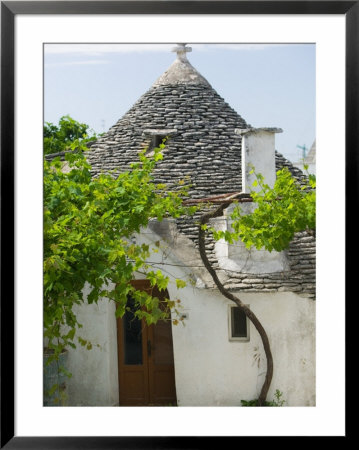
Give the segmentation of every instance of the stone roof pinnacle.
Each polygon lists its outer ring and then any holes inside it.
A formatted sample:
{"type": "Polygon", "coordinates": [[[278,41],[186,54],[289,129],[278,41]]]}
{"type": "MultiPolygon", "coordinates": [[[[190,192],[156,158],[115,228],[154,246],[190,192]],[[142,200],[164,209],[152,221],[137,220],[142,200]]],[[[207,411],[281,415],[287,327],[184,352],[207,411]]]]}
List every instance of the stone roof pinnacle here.
{"type": "Polygon", "coordinates": [[[172,47],[172,52],[176,52],[177,54],[177,59],[181,60],[182,61],[187,61],[187,57],[185,53],[193,51],[191,47],[186,47],[187,44],[183,43],[179,44],[177,44],[177,46],[173,48],[172,47]]]}
{"type": "Polygon", "coordinates": [[[192,51],[192,47],[186,47],[187,44],[182,43],[177,45],[176,47],[172,48],[172,52],[177,53],[177,57],[170,67],[156,81],[153,86],[176,84],[203,85],[210,87],[209,83],[190,63],[187,58],[186,54],[192,51]]]}

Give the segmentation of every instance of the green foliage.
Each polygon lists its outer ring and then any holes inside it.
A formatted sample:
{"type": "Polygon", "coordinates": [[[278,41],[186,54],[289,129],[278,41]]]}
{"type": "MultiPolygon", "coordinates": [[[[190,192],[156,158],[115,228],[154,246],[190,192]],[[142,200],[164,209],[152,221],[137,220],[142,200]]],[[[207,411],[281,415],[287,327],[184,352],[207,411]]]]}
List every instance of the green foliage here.
{"type": "MultiPolygon", "coordinates": [[[[161,290],[165,289],[169,280],[160,270],[153,272],[146,262],[151,250],[148,245],[132,243],[131,237],[145,227],[151,218],[162,219],[169,216],[176,217],[194,212],[194,208],[186,208],[182,206],[182,200],[187,191],[185,187],[181,187],[178,191],[169,193],[154,183],[152,173],[156,163],[162,156],[163,145],[156,149],[152,158],[147,158],[143,151],[139,157],[139,162],[132,165],[131,170],[120,174],[102,174],[97,178],[93,178],[90,172],[91,168],[82,152],[68,153],[65,158],[71,170],[65,174],[62,170],[62,163],[58,158],[50,162],[44,161],[44,333],[49,342],[48,346],[54,351],[52,359],[57,359],[63,348],[76,347],[77,342],[89,349],[93,348],[91,343],[77,336],[77,331],[81,326],[73,310],[74,305],[85,302],[84,287],[88,286],[87,303],[96,303],[104,296],[117,304],[116,316],[120,317],[125,313],[127,298],[130,293],[138,308],[138,316],[144,318],[150,324],[168,316],[168,309],[161,307],[158,299],[142,291],[136,291],[130,283],[134,272],[139,271],[145,273],[152,286],[156,286],[161,290]]],[[[85,149],[84,143],[79,141],[75,143],[79,149],[85,149]]]]}
{"type": "Polygon", "coordinates": [[[278,171],[274,187],[270,188],[265,182],[261,174],[257,174],[253,186],[260,186],[260,192],[250,192],[256,207],[252,213],[248,214],[243,213],[239,205],[235,208],[231,217],[233,232],[212,230],[215,239],[225,239],[229,244],[240,239],[249,249],[253,246],[257,249],[264,248],[269,251],[281,251],[288,247],[296,232],[307,230],[315,230],[316,222],[316,184],[314,175],[309,176],[307,185],[299,185],[286,167],[278,171]]]}
{"type": "Polygon", "coordinates": [[[77,122],[68,115],[65,115],[60,118],[58,126],[46,121],[44,128],[44,153],[45,155],[64,151],[74,149],[73,146],[74,142],[80,142],[83,144],[96,139],[96,134],[89,135],[89,126],[85,124],[77,122]]]}
{"type": "MultiPolygon", "coordinates": [[[[282,399],[283,393],[277,389],[275,392],[273,401],[266,401],[264,402],[264,406],[278,407],[282,407],[286,401],[282,399]]],[[[241,405],[244,406],[259,406],[258,403],[258,399],[253,399],[255,400],[248,400],[250,401],[242,400],[241,401],[241,405]]]]}
{"type": "Polygon", "coordinates": [[[186,286],[186,282],[185,281],[180,279],[176,279],[176,285],[177,289],[184,288],[186,286]]]}

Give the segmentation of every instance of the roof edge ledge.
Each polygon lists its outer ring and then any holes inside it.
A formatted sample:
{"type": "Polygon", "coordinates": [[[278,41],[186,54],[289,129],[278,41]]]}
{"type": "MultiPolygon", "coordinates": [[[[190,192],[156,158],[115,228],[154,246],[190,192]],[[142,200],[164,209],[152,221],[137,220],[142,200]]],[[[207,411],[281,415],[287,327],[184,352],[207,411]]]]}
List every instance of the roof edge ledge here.
{"type": "Polygon", "coordinates": [[[236,128],[235,130],[235,134],[239,135],[252,134],[263,132],[276,133],[281,133],[284,131],[280,128],[272,127],[262,127],[258,128],[250,128],[242,129],[236,128]]]}
{"type": "Polygon", "coordinates": [[[173,135],[178,133],[178,130],[174,128],[171,128],[167,129],[144,129],[142,133],[143,135],[148,136],[173,136],[173,135]]]}

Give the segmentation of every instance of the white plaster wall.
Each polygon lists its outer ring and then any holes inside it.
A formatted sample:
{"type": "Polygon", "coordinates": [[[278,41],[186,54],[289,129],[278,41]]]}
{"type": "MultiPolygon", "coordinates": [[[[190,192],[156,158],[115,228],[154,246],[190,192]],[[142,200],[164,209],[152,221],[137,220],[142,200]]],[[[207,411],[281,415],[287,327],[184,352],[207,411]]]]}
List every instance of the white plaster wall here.
{"type": "Polygon", "coordinates": [[[257,129],[244,134],[242,138],[242,174],[244,175],[242,178],[242,191],[248,193],[252,190],[259,191],[259,186],[253,188],[253,183],[256,179],[255,175],[250,173],[254,165],[255,173],[263,175],[265,183],[272,187],[273,187],[276,178],[275,163],[275,136],[274,132],[269,132],[262,129],[257,129]]]}
{"type": "MultiPolygon", "coordinates": [[[[250,342],[229,341],[228,328],[228,301],[215,293],[197,289],[193,291],[189,289],[181,293],[181,299],[188,315],[185,326],[173,327],[176,373],[176,382],[178,402],[179,406],[238,406],[242,399],[247,400],[258,398],[265,374],[266,363],[265,356],[259,335],[250,323],[250,342]],[[256,354],[260,356],[259,366],[256,358],[256,354]]],[[[239,295],[242,299],[256,314],[268,333],[274,361],[274,375],[267,400],[272,400],[276,389],[282,391],[287,406],[315,406],[315,305],[313,301],[290,293],[282,293],[266,294],[254,293],[239,295]]]]}
{"type": "Polygon", "coordinates": [[[117,405],[119,400],[118,389],[117,339],[117,328],[115,316],[115,305],[107,299],[102,299],[96,304],[90,304],[77,305],[74,309],[79,322],[84,326],[76,333],[83,338],[92,342],[93,348],[89,350],[77,343],[77,349],[69,349],[68,369],[73,375],[67,382],[68,406],[112,406],[117,405]]]}
{"type": "MultiPolygon", "coordinates": [[[[228,244],[223,238],[214,243],[216,244],[214,248],[219,267],[227,270],[240,272],[257,274],[266,273],[272,273],[289,270],[289,266],[286,251],[279,252],[275,251],[270,252],[264,249],[257,250],[254,246],[249,250],[241,240],[237,241],[232,244],[228,244]]],[[[235,205],[231,205],[226,211],[225,216],[220,218],[211,219],[211,223],[216,230],[226,231],[227,230],[233,232],[232,224],[233,222],[230,218],[235,205]]],[[[251,214],[256,207],[256,204],[252,203],[244,203],[240,205],[242,214],[251,214]]]]}

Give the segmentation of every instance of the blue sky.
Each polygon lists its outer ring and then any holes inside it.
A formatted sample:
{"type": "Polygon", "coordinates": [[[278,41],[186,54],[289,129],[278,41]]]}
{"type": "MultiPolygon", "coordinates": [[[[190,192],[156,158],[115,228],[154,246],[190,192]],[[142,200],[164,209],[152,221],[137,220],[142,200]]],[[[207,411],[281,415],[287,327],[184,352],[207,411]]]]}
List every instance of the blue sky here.
{"type": "MultiPolygon", "coordinates": [[[[302,150],[296,147],[305,145],[309,150],[315,138],[315,45],[311,44],[188,44],[193,50],[187,55],[191,63],[209,82],[216,91],[253,127],[280,127],[284,133],[276,135],[276,149],[293,162],[302,158],[302,150]]],[[[44,121],[57,123],[61,116],[68,114],[78,121],[86,123],[97,133],[106,131],[123,116],[138,99],[174,61],[176,55],[170,51],[176,44],[44,44],[44,121]]]]}

